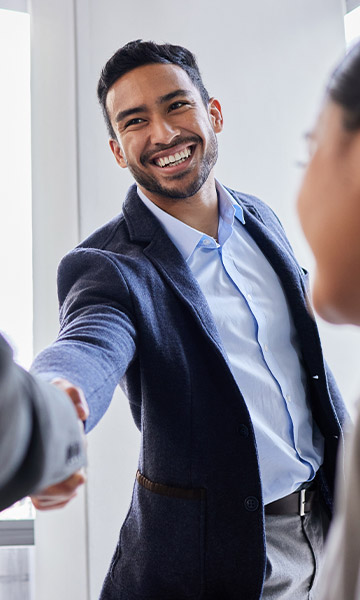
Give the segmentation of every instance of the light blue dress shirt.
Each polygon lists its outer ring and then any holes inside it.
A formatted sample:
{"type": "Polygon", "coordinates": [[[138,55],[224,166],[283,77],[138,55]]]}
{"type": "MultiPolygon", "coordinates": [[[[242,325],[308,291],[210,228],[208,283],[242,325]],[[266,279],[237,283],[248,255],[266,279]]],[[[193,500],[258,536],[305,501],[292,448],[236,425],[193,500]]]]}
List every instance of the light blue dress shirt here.
{"type": "Polygon", "coordinates": [[[242,208],[220,183],[216,182],[219,205],[218,243],[211,237],[189,226],[168,214],[154,204],[137,188],[140,198],[159,221],[187,263],[206,298],[214,319],[233,374],[246,403],[253,423],[258,452],[264,500],[266,504],[292,493],[304,482],[312,479],[323,460],[323,438],[313,420],[306,394],[306,378],[299,359],[299,346],[295,329],[286,298],[279,279],[272,267],[247,231],[242,208]]]}

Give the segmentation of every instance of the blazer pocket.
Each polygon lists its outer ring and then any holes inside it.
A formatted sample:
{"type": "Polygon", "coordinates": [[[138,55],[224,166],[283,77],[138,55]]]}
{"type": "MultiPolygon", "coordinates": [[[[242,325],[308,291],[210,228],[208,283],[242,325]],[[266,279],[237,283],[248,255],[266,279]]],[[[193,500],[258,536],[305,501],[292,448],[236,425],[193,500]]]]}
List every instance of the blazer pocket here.
{"type": "Polygon", "coordinates": [[[128,593],[121,598],[131,599],[142,598],[148,600],[194,600],[199,598],[202,591],[204,548],[205,489],[186,489],[163,485],[151,481],[138,471],[131,506],[121,530],[119,542],[111,568],[110,574],[114,587],[128,593]]]}

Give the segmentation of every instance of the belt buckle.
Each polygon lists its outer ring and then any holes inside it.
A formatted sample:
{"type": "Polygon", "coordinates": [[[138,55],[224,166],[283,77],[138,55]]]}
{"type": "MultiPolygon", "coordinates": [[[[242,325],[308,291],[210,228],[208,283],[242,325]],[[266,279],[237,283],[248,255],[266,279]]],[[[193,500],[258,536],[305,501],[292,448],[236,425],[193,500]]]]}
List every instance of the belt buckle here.
{"type": "Polygon", "coordinates": [[[305,516],[305,511],[306,493],[306,489],[301,489],[299,495],[299,514],[301,517],[305,516]]]}

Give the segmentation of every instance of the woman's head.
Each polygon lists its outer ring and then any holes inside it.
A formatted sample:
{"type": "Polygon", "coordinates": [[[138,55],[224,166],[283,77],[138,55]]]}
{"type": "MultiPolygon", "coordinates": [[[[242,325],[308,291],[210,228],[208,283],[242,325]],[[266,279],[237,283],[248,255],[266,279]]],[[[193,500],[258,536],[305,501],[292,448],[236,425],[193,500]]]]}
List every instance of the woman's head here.
{"type": "Polygon", "coordinates": [[[343,125],[345,130],[354,131],[360,129],[360,44],[358,43],[350,50],[333,73],[329,81],[326,92],[328,98],[342,108],[343,112],[343,125]]]}
{"type": "Polygon", "coordinates": [[[311,156],[298,197],[298,211],[305,234],[316,258],[316,274],[313,291],[314,305],[320,315],[329,321],[360,324],[360,44],[357,44],[346,56],[331,76],[326,92],[325,103],[313,132],[310,134],[311,156]]]}

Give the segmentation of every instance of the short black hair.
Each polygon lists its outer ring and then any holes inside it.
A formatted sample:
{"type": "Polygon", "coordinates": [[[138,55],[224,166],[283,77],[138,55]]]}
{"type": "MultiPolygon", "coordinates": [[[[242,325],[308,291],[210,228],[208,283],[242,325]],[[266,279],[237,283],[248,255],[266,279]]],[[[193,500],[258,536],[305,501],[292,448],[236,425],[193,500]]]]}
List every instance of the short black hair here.
{"type": "Polygon", "coordinates": [[[194,85],[196,86],[200,93],[203,102],[207,107],[209,100],[209,95],[203,83],[195,56],[190,51],[183,47],[178,45],[164,44],[158,44],[152,41],[143,41],[139,39],[128,43],[116,51],[113,55],[107,62],[102,70],[97,89],[97,93],[110,137],[115,139],[116,135],[111,124],[106,108],[106,100],[108,92],[112,85],[120,78],[124,75],[137,67],[149,64],[173,64],[178,66],[186,72],[194,85]]]}
{"type": "Polygon", "coordinates": [[[344,117],[343,124],[345,129],[349,131],[353,131],[360,128],[360,43],[358,42],[348,52],[332,74],[327,89],[327,94],[330,99],[342,107],[344,113],[344,117]]]}

